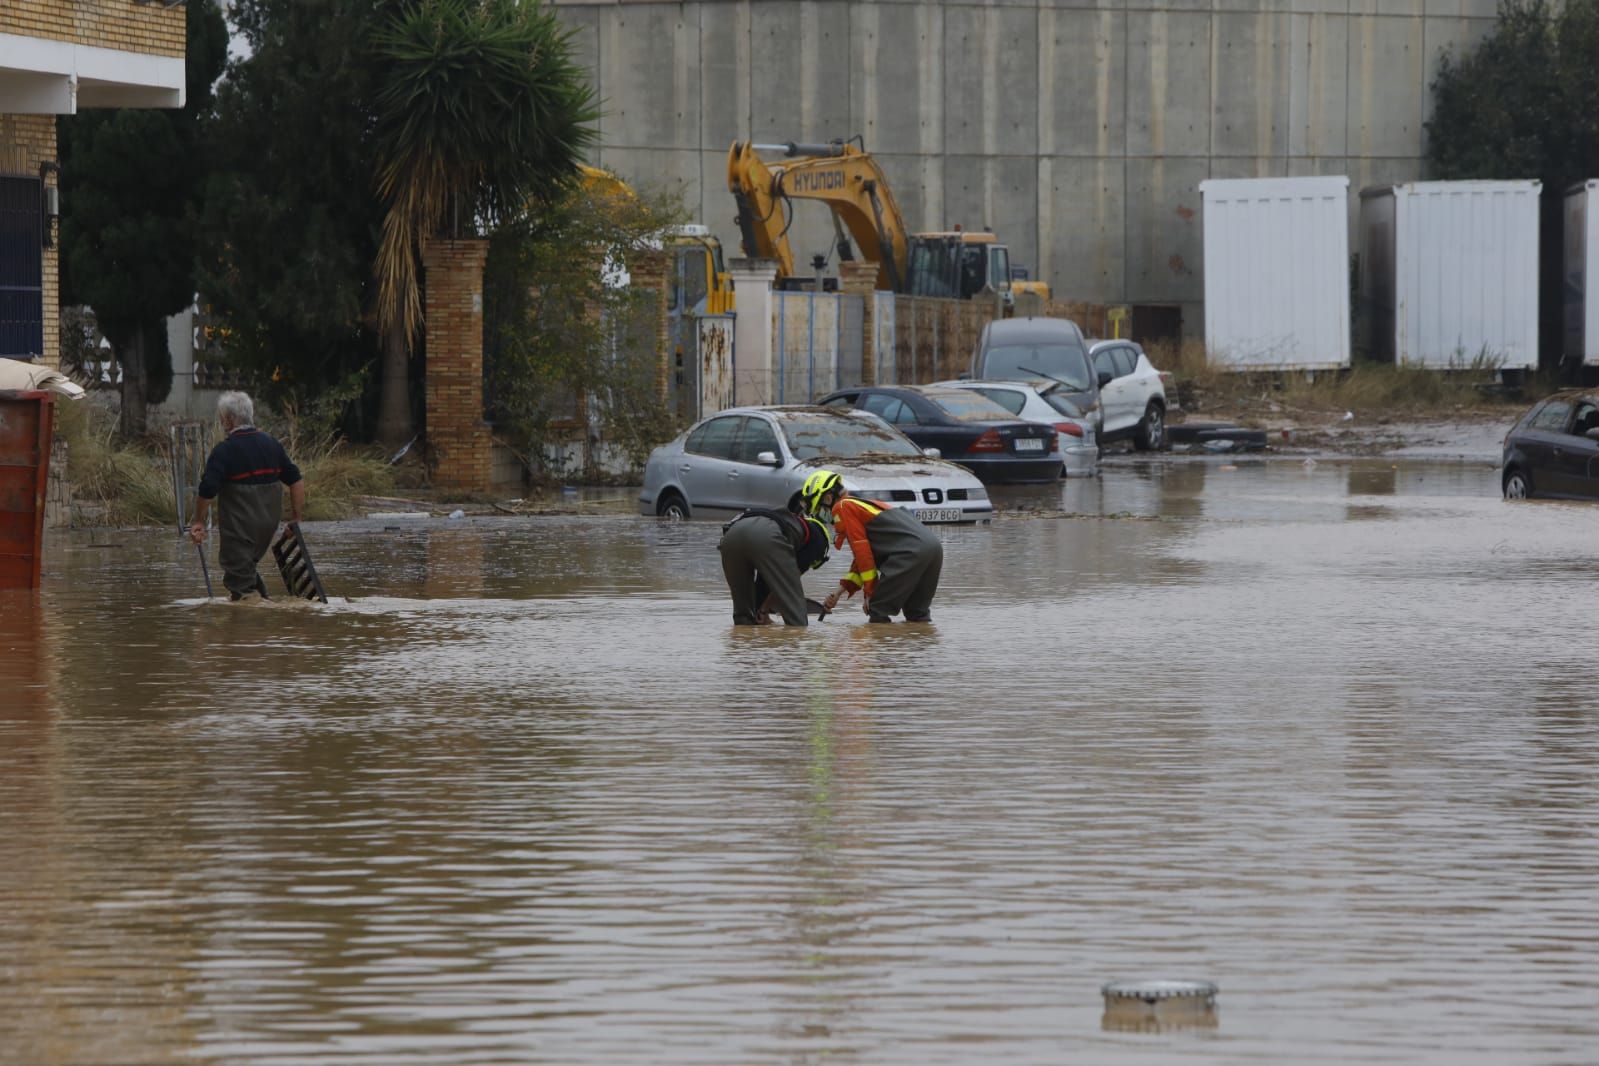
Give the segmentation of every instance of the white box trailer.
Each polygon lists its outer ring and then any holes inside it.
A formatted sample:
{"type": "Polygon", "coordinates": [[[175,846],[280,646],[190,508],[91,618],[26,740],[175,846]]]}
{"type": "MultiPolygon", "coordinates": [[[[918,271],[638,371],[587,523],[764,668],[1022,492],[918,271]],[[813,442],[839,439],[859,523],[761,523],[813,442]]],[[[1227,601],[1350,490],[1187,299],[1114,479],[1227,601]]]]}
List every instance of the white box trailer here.
{"type": "Polygon", "coordinates": [[[1599,194],[1599,180],[1590,180],[1568,188],[1564,203],[1564,357],[1567,362],[1583,366],[1599,365],[1599,286],[1590,279],[1590,266],[1599,266],[1599,194]]]}
{"type": "Polygon", "coordinates": [[[1539,184],[1537,180],[1422,182],[1370,188],[1360,192],[1360,285],[1363,337],[1373,357],[1401,364],[1441,369],[1466,368],[1487,360],[1503,370],[1532,370],[1538,365],[1539,184]]]}
{"type": "Polygon", "coordinates": [[[1314,370],[1347,368],[1350,364],[1350,327],[1347,176],[1253,179],[1214,179],[1201,182],[1205,303],[1204,314],[1207,357],[1211,365],[1236,370],[1314,370]]]}

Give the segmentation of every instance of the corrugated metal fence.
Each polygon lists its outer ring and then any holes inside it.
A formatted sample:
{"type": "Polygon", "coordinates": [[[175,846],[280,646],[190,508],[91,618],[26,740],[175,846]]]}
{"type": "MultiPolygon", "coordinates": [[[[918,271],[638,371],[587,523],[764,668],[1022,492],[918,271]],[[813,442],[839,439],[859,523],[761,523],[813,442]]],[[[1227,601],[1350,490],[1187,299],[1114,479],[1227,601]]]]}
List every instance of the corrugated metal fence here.
{"type": "Polygon", "coordinates": [[[840,387],[861,382],[864,300],[857,295],[806,291],[774,291],[772,401],[776,403],[809,403],[840,387]]]}

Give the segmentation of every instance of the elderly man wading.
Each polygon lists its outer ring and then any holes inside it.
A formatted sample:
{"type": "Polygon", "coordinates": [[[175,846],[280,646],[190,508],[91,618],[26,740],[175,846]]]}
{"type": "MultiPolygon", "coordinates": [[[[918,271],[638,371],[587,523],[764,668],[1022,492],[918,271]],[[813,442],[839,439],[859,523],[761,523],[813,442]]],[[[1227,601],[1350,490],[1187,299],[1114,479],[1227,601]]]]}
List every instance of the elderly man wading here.
{"type": "Polygon", "coordinates": [[[291,512],[288,525],[300,523],[305,506],[305,484],[300,471],[277,440],[254,427],[252,399],[244,392],[227,391],[218,399],[218,416],[225,438],[212,449],[198,487],[196,507],[190,535],[195,544],[203,544],[210,501],[217,499],[219,508],[220,560],[224,570],[224,583],[234,601],[252,592],[268,595],[256,566],[269,549],[281,516],[283,484],[289,487],[291,512]]]}

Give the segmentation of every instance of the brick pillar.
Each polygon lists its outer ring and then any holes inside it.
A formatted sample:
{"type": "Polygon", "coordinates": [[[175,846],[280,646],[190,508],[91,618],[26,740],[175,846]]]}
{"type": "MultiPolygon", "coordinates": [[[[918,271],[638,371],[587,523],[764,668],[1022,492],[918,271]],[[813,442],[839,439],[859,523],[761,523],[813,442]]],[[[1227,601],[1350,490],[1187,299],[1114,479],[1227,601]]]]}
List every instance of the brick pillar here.
{"type": "Polygon", "coordinates": [[[735,258],[728,261],[728,271],[733,281],[735,302],[734,345],[734,394],[741,405],[773,403],[773,320],[775,301],[771,291],[778,267],[774,260],[754,258],[735,258]]]}
{"type": "Polygon", "coordinates": [[[629,261],[630,284],[646,303],[656,359],[656,377],[654,387],[657,400],[664,406],[669,404],[675,366],[675,348],[670,334],[669,296],[674,279],[675,257],[667,251],[648,250],[634,254],[629,261]]]}
{"type": "Polygon", "coordinates": [[[475,493],[492,491],[492,442],[489,427],[483,420],[482,311],[482,279],[489,243],[481,239],[448,240],[435,238],[424,243],[426,358],[427,366],[425,388],[428,445],[434,462],[433,487],[475,493]]]}
{"type": "Polygon", "coordinates": [[[840,287],[844,293],[861,297],[863,302],[861,382],[840,382],[841,386],[860,384],[868,385],[876,384],[875,349],[875,297],[878,274],[878,265],[869,262],[854,260],[839,263],[840,287]]]}

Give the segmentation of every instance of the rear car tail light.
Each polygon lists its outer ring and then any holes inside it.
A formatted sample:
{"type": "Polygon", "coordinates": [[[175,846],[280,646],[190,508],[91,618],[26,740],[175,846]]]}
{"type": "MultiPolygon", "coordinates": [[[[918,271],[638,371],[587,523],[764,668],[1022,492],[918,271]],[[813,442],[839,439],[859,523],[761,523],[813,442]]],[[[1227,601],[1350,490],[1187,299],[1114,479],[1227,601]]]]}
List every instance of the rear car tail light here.
{"type": "Polygon", "coordinates": [[[1082,427],[1075,423],[1069,422],[1063,422],[1054,424],[1055,429],[1058,433],[1080,438],[1083,434],[1082,427]]]}
{"type": "Polygon", "coordinates": [[[1005,445],[997,429],[991,429],[986,431],[970,446],[969,451],[974,452],[1001,452],[1005,450],[1005,445]]]}

